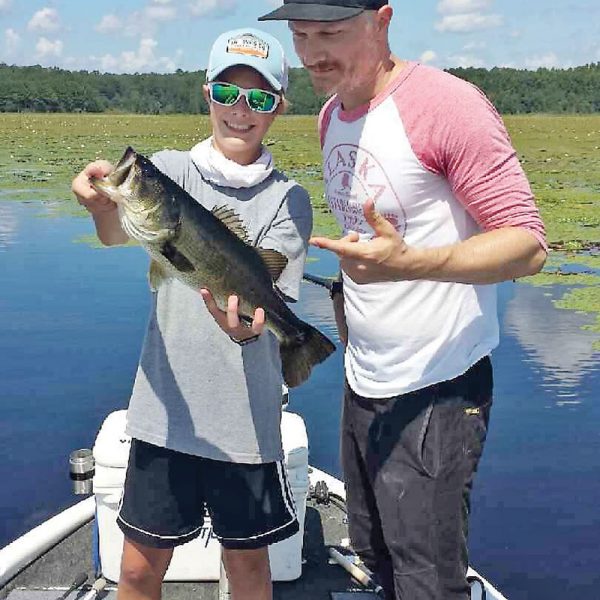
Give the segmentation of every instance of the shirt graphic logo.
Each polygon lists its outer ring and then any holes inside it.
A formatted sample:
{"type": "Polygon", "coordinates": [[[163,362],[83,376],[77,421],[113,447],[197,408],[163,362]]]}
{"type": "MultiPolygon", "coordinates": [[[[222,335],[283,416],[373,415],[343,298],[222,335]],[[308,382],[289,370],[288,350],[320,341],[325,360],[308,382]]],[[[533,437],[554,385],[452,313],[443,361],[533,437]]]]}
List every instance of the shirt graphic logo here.
{"type": "Polygon", "coordinates": [[[372,198],[378,211],[393,224],[400,235],[404,236],[406,229],[406,219],[403,207],[383,167],[371,153],[355,145],[349,144],[343,144],[333,147],[324,163],[324,176],[327,199],[330,207],[342,225],[344,234],[351,230],[361,234],[372,234],[372,230],[364,218],[363,205],[367,199],[372,198]]]}

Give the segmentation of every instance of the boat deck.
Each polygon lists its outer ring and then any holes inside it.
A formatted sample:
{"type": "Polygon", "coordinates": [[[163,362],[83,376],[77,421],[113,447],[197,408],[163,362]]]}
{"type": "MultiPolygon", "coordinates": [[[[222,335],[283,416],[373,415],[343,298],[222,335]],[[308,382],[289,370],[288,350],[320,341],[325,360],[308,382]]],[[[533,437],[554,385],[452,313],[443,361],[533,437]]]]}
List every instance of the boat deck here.
{"type": "MultiPolygon", "coordinates": [[[[319,506],[310,498],[306,506],[303,576],[294,582],[274,582],[274,600],[329,600],[343,598],[335,592],[349,592],[361,589],[339,565],[329,564],[328,545],[338,545],[347,535],[343,512],[333,504],[319,506]]],[[[88,574],[88,583],[79,590],[70,594],[66,600],[81,600],[84,591],[88,591],[94,579],[94,572],[92,556],[92,524],[87,524],[39,558],[0,590],[0,600],[4,600],[10,596],[9,600],[57,600],[64,589],[68,588],[77,575],[83,572],[88,574]]],[[[163,586],[163,600],[218,600],[218,584],[214,582],[165,582],[163,586]]],[[[109,585],[99,598],[109,600],[115,596],[114,585],[109,585]]],[[[356,593],[348,596],[353,599],[376,598],[376,595],[356,593]]]]}

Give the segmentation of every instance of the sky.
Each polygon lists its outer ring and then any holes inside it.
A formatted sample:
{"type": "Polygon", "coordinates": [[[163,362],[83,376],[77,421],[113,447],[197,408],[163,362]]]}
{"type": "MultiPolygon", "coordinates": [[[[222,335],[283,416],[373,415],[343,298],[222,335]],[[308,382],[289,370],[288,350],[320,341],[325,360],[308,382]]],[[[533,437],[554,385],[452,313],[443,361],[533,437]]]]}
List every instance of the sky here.
{"type": "MultiPolygon", "coordinates": [[[[12,65],[38,65],[75,70],[93,70],[116,73],[192,71],[205,68],[210,47],[217,35],[230,29],[248,26],[261,28],[277,36],[282,41],[291,66],[299,66],[286,23],[256,23],[256,17],[281,4],[281,0],[106,0],[98,3],[87,0],[0,0],[0,62],[12,65]]],[[[416,60],[443,68],[463,66],[491,68],[495,66],[534,69],[541,67],[566,68],[600,61],[600,0],[411,0],[391,0],[394,15],[390,32],[391,46],[394,53],[402,58],[416,60]]]]}

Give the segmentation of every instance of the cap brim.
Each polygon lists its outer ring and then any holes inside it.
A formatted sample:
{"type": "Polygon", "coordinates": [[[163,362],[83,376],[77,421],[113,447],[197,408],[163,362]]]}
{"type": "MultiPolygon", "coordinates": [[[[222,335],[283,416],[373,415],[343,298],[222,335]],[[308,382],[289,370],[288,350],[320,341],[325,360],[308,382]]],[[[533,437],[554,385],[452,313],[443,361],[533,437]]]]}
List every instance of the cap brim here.
{"type": "Polygon", "coordinates": [[[264,68],[261,62],[257,59],[247,56],[249,57],[239,57],[238,60],[215,66],[209,72],[207,69],[206,77],[207,82],[215,81],[225,71],[230,68],[238,66],[245,66],[253,69],[266,79],[275,92],[286,92],[282,85],[268,70],[264,68]]]}
{"type": "Polygon", "coordinates": [[[277,20],[319,21],[330,22],[344,20],[354,17],[365,11],[364,8],[348,7],[343,7],[319,4],[293,3],[287,3],[274,11],[258,18],[258,21],[277,20]]]}

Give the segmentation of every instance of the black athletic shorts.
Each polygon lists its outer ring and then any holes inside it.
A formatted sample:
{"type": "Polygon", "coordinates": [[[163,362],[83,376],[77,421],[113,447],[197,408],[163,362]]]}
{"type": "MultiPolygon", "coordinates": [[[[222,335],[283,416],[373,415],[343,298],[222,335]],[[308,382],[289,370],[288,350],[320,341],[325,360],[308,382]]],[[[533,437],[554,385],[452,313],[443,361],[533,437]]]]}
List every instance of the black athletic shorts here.
{"type": "Polygon", "coordinates": [[[118,525],[128,539],[147,546],[159,548],[171,548],[190,541],[202,533],[206,509],[211,518],[214,534],[226,549],[256,549],[285,539],[296,533],[299,529],[294,502],[283,462],[246,464],[218,461],[173,451],[133,439],[122,499],[117,520],[118,525]]]}

